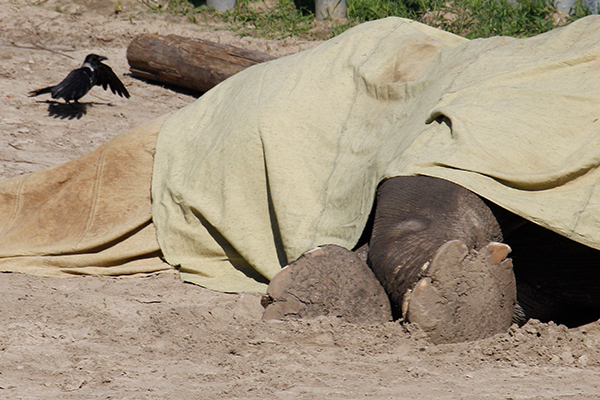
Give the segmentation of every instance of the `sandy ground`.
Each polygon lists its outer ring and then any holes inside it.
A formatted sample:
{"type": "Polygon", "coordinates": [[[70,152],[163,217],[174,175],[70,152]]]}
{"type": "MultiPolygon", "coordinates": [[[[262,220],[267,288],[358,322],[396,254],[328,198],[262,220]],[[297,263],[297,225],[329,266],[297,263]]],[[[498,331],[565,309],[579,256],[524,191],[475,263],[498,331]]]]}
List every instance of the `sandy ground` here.
{"type": "MultiPolygon", "coordinates": [[[[15,399],[166,399],[269,398],[278,399],[360,399],[600,399],[600,322],[573,329],[532,321],[524,326],[479,342],[431,346],[417,329],[393,323],[370,326],[353,325],[326,318],[308,321],[261,322],[260,295],[222,294],[180,282],[174,271],[150,276],[114,278],[81,277],[57,280],[17,274],[0,274],[0,398],[15,399]]],[[[125,56],[127,44],[137,33],[176,33],[267,52],[279,56],[296,52],[314,44],[291,40],[272,42],[240,37],[214,26],[193,25],[167,14],[146,14],[130,7],[144,8],[133,0],[121,1],[125,11],[115,16],[115,2],[103,0],[41,1],[36,6],[21,0],[0,0],[0,178],[34,171],[79,157],[115,136],[154,117],[186,105],[199,95],[138,80],[129,75],[125,56]],[[28,98],[27,91],[58,82],[90,52],[105,55],[132,95],[128,101],[96,88],[80,101],[87,105],[81,114],[46,97],[28,98]]]]}

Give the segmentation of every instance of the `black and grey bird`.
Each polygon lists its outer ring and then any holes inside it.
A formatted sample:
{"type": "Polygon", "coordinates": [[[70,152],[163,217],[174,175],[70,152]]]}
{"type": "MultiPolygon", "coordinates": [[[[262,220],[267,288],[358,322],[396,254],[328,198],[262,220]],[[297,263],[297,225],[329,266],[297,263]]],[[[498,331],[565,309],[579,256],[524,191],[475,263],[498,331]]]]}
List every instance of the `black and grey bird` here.
{"type": "Polygon", "coordinates": [[[77,103],[79,99],[89,92],[94,85],[102,86],[105,91],[109,86],[113,93],[129,99],[130,95],[125,87],[110,67],[101,62],[109,58],[93,54],[89,54],[81,67],[70,72],[66,78],[56,86],[52,86],[39,89],[29,92],[30,97],[47,93],[51,93],[52,99],[63,98],[68,104],[71,100],[77,103]]]}

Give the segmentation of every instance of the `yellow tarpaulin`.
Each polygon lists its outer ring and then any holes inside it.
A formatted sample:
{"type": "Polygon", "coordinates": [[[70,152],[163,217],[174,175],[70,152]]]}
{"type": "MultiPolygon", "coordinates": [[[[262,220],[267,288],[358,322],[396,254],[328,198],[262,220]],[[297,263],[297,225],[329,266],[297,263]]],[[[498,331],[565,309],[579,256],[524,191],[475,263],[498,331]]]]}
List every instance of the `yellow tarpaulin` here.
{"type": "Polygon", "coordinates": [[[180,267],[185,280],[220,290],[259,290],[280,268],[314,246],[333,243],[351,249],[359,239],[372,206],[377,185],[386,177],[419,174],[441,177],[456,182],[514,212],[580,242],[600,249],[600,171],[596,170],[600,160],[600,17],[587,17],[563,28],[529,39],[499,38],[472,41],[407,20],[394,18],[363,24],[317,47],[298,54],[249,68],[228,80],[165,121],[158,139],[153,181],[153,216],[161,248],[169,262],[180,267]]]}
{"type": "Polygon", "coordinates": [[[421,174],[449,179],[530,220],[591,247],[600,248],[600,170],[600,17],[592,16],[534,38],[496,38],[471,41],[409,20],[390,18],[360,25],[313,49],[249,68],[230,78],[187,107],[112,140],[92,154],[62,166],[0,182],[0,270],[55,275],[80,273],[113,274],[155,271],[171,267],[160,259],[161,252],[171,265],[180,268],[182,279],[222,291],[261,291],[280,268],[314,246],[334,243],[351,249],[360,237],[372,207],[377,185],[386,177],[421,174]],[[153,172],[153,149],[159,128],[153,172]],[[152,209],[149,197],[152,173],[152,209]]]}

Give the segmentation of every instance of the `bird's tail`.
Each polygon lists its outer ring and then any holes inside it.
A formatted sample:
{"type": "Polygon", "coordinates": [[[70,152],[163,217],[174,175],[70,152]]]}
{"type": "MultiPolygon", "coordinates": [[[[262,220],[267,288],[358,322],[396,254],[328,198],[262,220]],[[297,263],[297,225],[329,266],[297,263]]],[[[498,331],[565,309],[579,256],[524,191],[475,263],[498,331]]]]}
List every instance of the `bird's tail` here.
{"type": "Polygon", "coordinates": [[[27,96],[32,97],[47,93],[51,93],[54,86],[49,86],[51,87],[47,87],[34,90],[29,92],[27,96]]]}

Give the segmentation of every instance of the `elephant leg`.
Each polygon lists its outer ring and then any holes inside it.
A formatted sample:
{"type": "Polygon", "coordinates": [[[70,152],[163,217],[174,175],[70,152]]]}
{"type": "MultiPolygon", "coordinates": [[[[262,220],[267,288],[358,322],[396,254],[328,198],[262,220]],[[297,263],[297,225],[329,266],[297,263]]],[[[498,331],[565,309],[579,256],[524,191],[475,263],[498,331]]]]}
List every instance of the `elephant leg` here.
{"type": "Polygon", "coordinates": [[[570,326],[576,326],[600,319],[600,251],[585,246],[532,223],[528,223],[508,234],[506,239],[513,250],[512,257],[515,264],[514,270],[517,281],[517,294],[518,302],[524,313],[525,318],[534,318],[545,322],[550,320],[570,326]]]}
{"type": "Polygon", "coordinates": [[[311,318],[322,316],[330,316],[351,323],[374,323],[390,321],[392,316],[388,298],[372,271],[358,255],[344,248],[333,245],[327,245],[314,248],[304,253],[301,257],[278,272],[271,281],[262,302],[265,309],[262,319],[311,318]]]}
{"type": "Polygon", "coordinates": [[[502,235],[500,227],[489,207],[476,195],[460,186],[438,178],[417,176],[392,178],[382,183],[379,188],[368,258],[370,266],[388,294],[395,317],[402,316],[424,328],[434,342],[454,342],[481,338],[505,330],[510,326],[515,302],[515,285],[511,260],[504,260],[511,248],[501,243],[502,235]]]}

